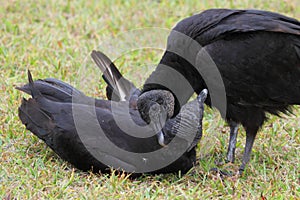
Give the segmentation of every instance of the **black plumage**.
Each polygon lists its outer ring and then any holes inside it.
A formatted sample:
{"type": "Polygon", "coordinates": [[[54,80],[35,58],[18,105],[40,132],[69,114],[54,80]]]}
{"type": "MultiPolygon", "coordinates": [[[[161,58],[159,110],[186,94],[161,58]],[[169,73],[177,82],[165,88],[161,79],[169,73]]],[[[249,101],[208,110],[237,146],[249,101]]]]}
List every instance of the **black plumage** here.
{"type": "MultiPolygon", "coordinates": [[[[204,88],[208,88],[210,94],[216,92],[207,82],[214,84],[214,76],[201,76],[197,69],[209,72],[213,70],[205,65],[207,60],[211,59],[215,64],[221,76],[225,89],[226,97],[222,102],[226,101],[226,110],[222,115],[231,126],[227,160],[233,163],[238,128],[238,124],[242,124],[246,131],[246,144],[240,172],[242,172],[249,160],[254,140],[258,130],[266,120],[266,113],[278,114],[289,112],[291,105],[300,104],[300,21],[272,12],[257,10],[210,9],[182,20],[173,29],[168,39],[167,48],[158,66],[144,84],[141,98],[137,101],[144,101],[149,91],[160,89],[168,89],[175,97],[174,117],[179,112],[180,103],[184,103],[189,99],[193,92],[199,93],[204,88]],[[169,78],[171,73],[170,68],[174,69],[185,77],[192,86],[191,90],[180,89],[181,85],[169,78]],[[200,57],[200,62],[194,62],[199,56],[199,52],[205,52],[208,56],[200,57]],[[181,94],[176,96],[172,89],[179,89],[181,94]],[[174,87],[171,89],[159,84],[162,80],[166,85],[174,87]],[[195,41],[201,47],[197,49],[191,41],[195,41]],[[192,40],[183,40],[180,34],[192,40]],[[178,54],[187,56],[183,57],[178,54]]],[[[146,106],[139,108],[143,118],[147,118],[146,106]]],[[[206,102],[211,107],[213,98],[209,97],[206,102]]],[[[222,114],[224,110],[216,105],[222,114]]]]}
{"type": "MultiPolygon", "coordinates": [[[[109,172],[109,167],[104,163],[99,161],[91,152],[92,151],[99,153],[101,157],[111,161],[119,169],[123,169],[134,173],[137,168],[135,159],[114,154],[113,149],[107,144],[96,142],[98,138],[104,139],[95,125],[95,117],[105,135],[113,144],[126,151],[137,153],[145,153],[158,150],[163,147],[159,145],[155,136],[144,138],[135,137],[127,134],[117,124],[112,113],[112,106],[116,106],[115,109],[119,119],[122,119],[123,125],[129,123],[128,115],[123,108],[129,107],[130,116],[134,122],[142,126],[147,124],[140,117],[139,113],[136,107],[137,93],[141,93],[133,84],[124,78],[113,64],[105,55],[100,52],[93,51],[92,55],[97,64],[102,61],[104,76],[107,83],[108,98],[111,99],[114,94],[117,101],[110,101],[92,98],[85,95],[71,86],[61,81],[54,79],[37,80],[33,82],[30,73],[28,75],[30,83],[18,88],[18,89],[33,96],[29,100],[23,99],[19,111],[19,117],[28,130],[29,130],[41,139],[55,152],[63,159],[69,162],[79,169],[84,170],[92,170],[95,172],[109,172]],[[126,80],[124,84],[119,86],[115,84],[121,78],[126,80]],[[76,122],[76,115],[80,114],[81,125],[76,122]],[[79,130],[83,130],[85,136],[79,136],[79,130]],[[96,116],[91,113],[94,108],[96,116]],[[121,88],[127,88],[125,91],[121,88]],[[100,144],[105,146],[96,146],[100,144]]],[[[176,157],[175,161],[160,169],[149,171],[149,173],[172,173],[180,171],[185,174],[195,163],[196,155],[195,146],[202,134],[202,128],[203,104],[207,94],[204,91],[198,98],[187,105],[185,110],[184,106],[177,118],[167,121],[162,131],[168,142],[175,139],[176,145],[160,156],[176,157]],[[194,129],[189,129],[190,132],[184,132],[184,127],[192,125],[187,118],[197,122],[194,129]],[[195,134],[195,139],[188,136],[195,134]],[[185,149],[181,154],[179,149],[185,149]],[[177,133],[178,137],[174,138],[177,133]]],[[[138,136],[138,131],[128,125],[128,129],[134,132],[138,136]]],[[[142,158],[146,161],[149,158],[142,158]]],[[[151,132],[151,128],[147,131],[151,132]]]]}

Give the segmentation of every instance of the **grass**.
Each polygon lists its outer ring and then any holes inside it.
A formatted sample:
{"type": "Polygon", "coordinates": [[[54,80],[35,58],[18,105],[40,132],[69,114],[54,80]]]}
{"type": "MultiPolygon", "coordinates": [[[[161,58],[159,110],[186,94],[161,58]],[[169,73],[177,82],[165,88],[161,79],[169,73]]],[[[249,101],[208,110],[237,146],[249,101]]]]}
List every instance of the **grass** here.
{"type": "MultiPolygon", "coordinates": [[[[143,42],[153,41],[157,47],[165,47],[165,31],[158,31],[150,36],[143,32],[134,32],[135,36],[128,40],[123,32],[146,27],[159,27],[169,29],[180,19],[206,9],[215,7],[238,8],[255,8],[276,11],[300,19],[300,4],[298,0],[250,0],[226,1],[222,0],[182,1],[94,1],[39,1],[9,1],[1,2],[0,13],[0,84],[1,97],[0,108],[0,197],[4,199],[145,199],[228,199],[300,199],[300,161],[299,157],[300,143],[300,107],[295,107],[295,116],[285,116],[281,118],[270,116],[270,120],[259,133],[255,143],[251,161],[242,178],[233,177],[221,180],[219,176],[209,173],[209,169],[215,166],[214,161],[223,157],[226,151],[228,138],[228,129],[216,111],[206,109],[204,124],[204,136],[198,148],[199,164],[186,175],[168,175],[146,176],[132,181],[123,175],[96,175],[79,171],[59,158],[21,124],[17,116],[17,109],[23,95],[14,89],[14,85],[19,85],[26,82],[26,70],[30,68],[35,78],[54,77],[70,83],[88,94],[103,97],[104,85],[99,72],[90,61],[89,54],[92,49],[98,48],[116,59],[116,64],[126,76],[140,86],[154,68],[162,53],[161,48],[135,48],[143,42]]],[[[235,165],[227,167],[235,170],[240,163],[246,134],[242,130],[237,143],[237,160],[235,165]]]]}

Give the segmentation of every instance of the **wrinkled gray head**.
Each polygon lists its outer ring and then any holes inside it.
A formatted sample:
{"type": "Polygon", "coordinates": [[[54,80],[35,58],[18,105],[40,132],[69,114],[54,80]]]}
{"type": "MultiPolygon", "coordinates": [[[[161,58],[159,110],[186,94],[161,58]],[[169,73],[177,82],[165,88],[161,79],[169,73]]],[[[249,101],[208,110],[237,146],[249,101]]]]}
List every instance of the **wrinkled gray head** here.
{"type": "MultiPolygon", "coordinates": [[[[158,139],[160,139],[159,143],[161,146],[165,146],[176,136],[188,142],[188,147],[187,151],[189,151],[197,145],[202,136],[202,124],[204,109],[204,103],[208,94],[208,90],[204,88],[195,100],[190,101],[181,107],[180,111],[176,117],[168,121],[166,125],[163,129],[158,135],[158,139]]],[[[182,140],[179,141],[182,142],[182,140]]]]}
{"type": "Polygon", "coordinates": [[[148,124],[150,124],[151,120],[151,118],[155,117],[158,118],[160,113],[165,112],[166,116],[167,119],[172,117],[174,113],[175,100],[173,94],[170,92],[166,90],[153,90],[146,92],[139,96],[137,103],[137,106],[143,120],[148,124]],[[151,110],[151,114],[149,111],[151,110]],[[153,107],[152,109],[149,108],[153,107]]]}
{"type": "Polygon", "coordinates": [[[175,100],[174,97],[171,92],[170,92],[166,90],[153,90],[144,93],[140,95],[137,102],[137,106],[143,120],[152,127],[153,131],[157,134],[158,139],[158,143],[162,146],[165,146],[164,139],[164,135],[162,131],[163,126],[164,127],[166,120],[172,117],[174,113],[175,100]]]}
{"type": "MultiPolygon", "coordinates": [[[[164,90],[151,90],[153,91],[146,92],[139,97],[137,105],[141,115],[144,120],[150,125],[157,135],[158,139],[158,143],[162,146],[167,146],[165,142],[165,134],[163,130],[166,121],[173,116],[174,112],[174,106],[175,100],[171,92],[164,90]]],[[[203,105],[208,93],[208,89],[203,89],[194,101],[192,101],[183,106],[178,115],[168,124],[172,126],[171,135],[174,134],[184,138],[186,137],[190,137],[196,133],[196,136],[189,149],[193,148],[197,143],[200,139],[202,135],[202,125],[203,109],[203,105]]]]}

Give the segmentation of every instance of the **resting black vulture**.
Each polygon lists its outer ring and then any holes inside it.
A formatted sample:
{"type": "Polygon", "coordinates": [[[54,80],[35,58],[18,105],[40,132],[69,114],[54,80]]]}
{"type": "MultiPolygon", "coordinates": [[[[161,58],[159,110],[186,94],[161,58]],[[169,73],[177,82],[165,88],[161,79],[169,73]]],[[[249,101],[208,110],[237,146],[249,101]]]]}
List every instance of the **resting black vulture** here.
{"type": "Polygon", "coordinates": [[[242,173],[250,159],[252,148],[257,132],[266,120],[266,113],[279,115],[290,111],[290,106],[300,104],[300,21],[272,12],[256,10],[211,9],[182,20],[174,27],[168,38],[167,48],[156,69],[145,82],[141,95],[138,100],[138,106],[143,119],[149,118],[147,110],[153,103],[153,91],[165,89],[170,92],[166,96],[161,93],[156,94],[167,101],[155,102],[166,107],[171,95],[175,97],[175,106],[168,110],[169,118],[176,116],[180,107],[180,103],[184,103],[189,99],[193,92],[199,93],[203,88],[208,88],[210,95],[205,102],[211,107],[213,99],[211,94],[219,92],[213,89],[224,86],[224,98],[221,103],[225,104],[226,111],[222,114],[224,107],[217,107],[230,126],[230,138],[227,155],[227,161],[234,162],[236,142],[238,131],[238,124],[242,124],[246,131],[246,144],[241,166],[238,171],[242,173]],[[174,69],[182,75],[190,83],[192,90],[186,89],[179,83],[173,79],[174,69]],[[214,70],[212,66],[216,66],[221,78],[221,82],[216,83],[214,70]],[[202,72],[208,76],[201,75],[202,72]]]}
{"type": "MultiPolygon", "coordinates": [[[[114,94],[118,100],[129,99],[125,101],[113,102],[105,100],[95,99],[86,96],[81,92],[69,85],[61,81],[54,79],[49,79],[33,81],[30,72],[28,72],[29,83],[17,89],[32,95],[30,99],[23,99],[21,106],[19,108],[19,116],[25,127],[41,139],[57,154],[63,159],[69,162],[79,169],[86,171],[91,169],[95,172],[109,172],[109,167],[104,163],[99,161],[91,151],[101,154],[101,158],[111,161],[117,169],[122,169],[126,171],[133,172],[141,170],[138,165],[139,160],[121,155],[115,154],[114,149],[104,143],[94,142],[104,137],[94,127],[95,121],[90,122],[94,116],[91,116],[91,109],[95,109],[97,123],[99,123],[105,135],[113,144],[126,151],[136,153],[145,153],[157,150],[161,148],[157,141],[156,136],[145,138],[139,138],[127,134],[120,128],[114,119],[112,109],[113,103],[117,107],[118,117],[124,119],[124,124],[129,123],[128,116],[123,112],[122,107],[130,105],[130,116],[138,125],[146,125],[146,123],[142,120],[136,107],[136,101],[135,94],[140,92],[132,83],[122,77],[120,73],[117,69],[103,53],[93,51],[92,55],[97,64],[104,70],[104,78],[108,84],[107,89],[108,98],[111,99],[114,94]],[[83,117],[81,126],[76,124],[75,108],[83,117]],[[87,135],[87,140],[81,137],[78,129],[82,129],[87,135]],[[121,77],[123,82],[117,83],[121,77]],[[91,102],[95,103],[95,107],[91,106],[91,102]],[[96,146],[100,144],[105,146],[96,146]]],[[[197,99],[187,104],[176,118],[167,121],[163,129],[164,137],[169,139],[169,142],[177,137],[178,142],[174,145],[175,149],[171,149],[158,156],[178,156],[174,161],[161,169],[149,170],[149,173],[175,173],[179,171],[185,173],[195,164],[196,154],[195,147],[202,134],[202,128],[203,104],[206,98],[207,92],[204,90],[197,99]],[[181,155],[176,155],[176,148],[184,149],[184,152],[177,151],[181,155]],[[189,142],[189,134],[196,136],[189,142]],[[191,118],[198,123],[194,123],[189,120],[191,118]]],[[[146,161],[152,159],[145,157],[145,165],[147,165],[146,161]]]]}

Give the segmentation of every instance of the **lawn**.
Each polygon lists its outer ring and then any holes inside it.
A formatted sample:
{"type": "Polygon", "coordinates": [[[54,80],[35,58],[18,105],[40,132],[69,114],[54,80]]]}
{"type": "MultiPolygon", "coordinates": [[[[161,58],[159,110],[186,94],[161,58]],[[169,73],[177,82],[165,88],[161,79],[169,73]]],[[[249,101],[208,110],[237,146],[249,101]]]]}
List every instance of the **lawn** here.
{"type": "MultiPolygon", "coordinates": [[[[104,83],[101,79],[99,71],[90,60],[89,53],[94,49],[102,50],[115,60],[116,64],[125,76],[140,86],[157,64],[162,54],[168,31],[181,19],[209,8],[249,8],[264,9],[279,12],[300,19],[300,0],[241,0],[233,1],[229,0],[167,1],[82,1],[17,1],[9,0],[1,2],[0,13],[0,84],[1,97],[0,108],[0,198],[7,199],[154,199],[260,199],[300,199],[300,107],[295,107],[294,115],[279,118],[272,116],[259,133],[255,143],[252,158],[242,178],[233,177],[222,180],[218,175],[210,173],[209,169],[215,166],[214,162],[226,155],[229,129],[216,110],[206,109],[204,120],[204,135],[198,147],[198,164],[187,174],[147,176],[132,180],[124,175],[101,175],[81,172],[59,158],[42,142],[24,128],[17,116],[17,109],[24,95],[13,87],[26,82],[26,70],[30,69],[35,79],[40,78],[53,77],[70,83],[91,96],[104,97],[104,83]]],[[[240,163],[245,142],[245,133],[242,128],[237,145],[237,164],[224,166],[235,171],[240,163]]]]}

